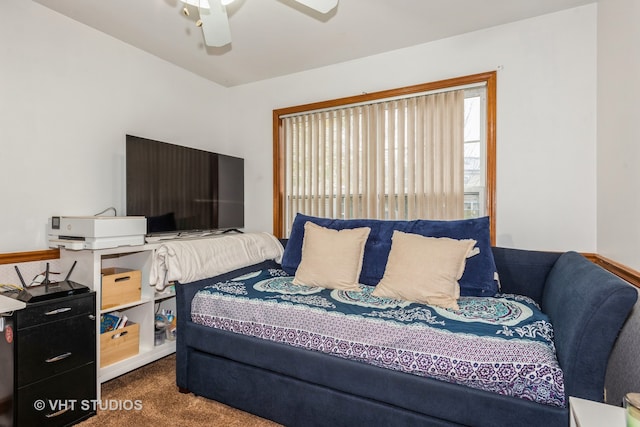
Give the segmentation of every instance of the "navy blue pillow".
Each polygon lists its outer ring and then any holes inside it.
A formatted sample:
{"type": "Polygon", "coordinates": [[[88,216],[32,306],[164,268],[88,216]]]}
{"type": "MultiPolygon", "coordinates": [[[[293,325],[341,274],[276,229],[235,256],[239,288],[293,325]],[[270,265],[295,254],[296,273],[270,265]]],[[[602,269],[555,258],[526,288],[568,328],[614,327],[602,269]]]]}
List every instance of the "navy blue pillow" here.
{"type": "Polygon", "coordinates": [[[354,219],[345,220],[314,217],[298,213],[295,218],[282,260],[282,267],[289,275],[294,275],[301,260],[304,234],[304,224],[308,221],[327,228],[339,230],[361,227],[371,227],[371,232],[366,243],[362,269],[359,283],[375,286],[383,277],[391,246],[391,238],[394,230],[432,237],[447,237],[455,239],[473,239],[477,241],[476,247],[480,249],[480,253],[468,259],[463,276],[459,282],[462,296],[493,296],[499,290],[495,278],[496,268],[491,247],[488,217],[464,220],[445,221],[425,220],[402,221],[392,220],[354,219]]]}

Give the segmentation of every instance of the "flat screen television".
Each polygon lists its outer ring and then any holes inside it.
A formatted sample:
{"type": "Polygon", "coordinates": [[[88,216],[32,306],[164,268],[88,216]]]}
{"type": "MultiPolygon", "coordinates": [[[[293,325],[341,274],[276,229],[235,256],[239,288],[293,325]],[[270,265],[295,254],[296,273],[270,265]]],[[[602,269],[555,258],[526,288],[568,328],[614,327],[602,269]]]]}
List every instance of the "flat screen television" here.
{"type": "Polygon", "coordinates": [[[147,234],[151,235],[171,233],[176,234],[194,232],[238,229],[244,227],[244,159],[135,136],[126,135],[126,215],[146,216],[147,220],[147,234]]]}

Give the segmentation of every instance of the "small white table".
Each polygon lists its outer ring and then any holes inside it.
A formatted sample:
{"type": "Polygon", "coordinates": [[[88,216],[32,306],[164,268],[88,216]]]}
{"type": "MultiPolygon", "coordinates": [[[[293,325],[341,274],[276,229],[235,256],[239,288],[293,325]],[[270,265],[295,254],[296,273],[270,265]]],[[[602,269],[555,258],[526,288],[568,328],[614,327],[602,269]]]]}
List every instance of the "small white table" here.
{"type": "Polygon", "coordinates": [[[625,410],[621,407],[619,407],[597,402],[574,397],[569,397],[570,411],[570,427],[626,427],[625,410]]]}
{"type": "Polygon", "coordinates": [[[4,318],[1,316],[4,314],[8,314],[21,309],[25,308],[26,304],[24,302],[11,298],[4,296],[0,294],[0,332],[3,332],[5,323],[4,318]]]}
{"type": "Polygon", "coordinates": [[[11,298],[5,296],[0,294],[0,313],[7,313],[25,308],[26,304],[24,302],[11,298]]]}

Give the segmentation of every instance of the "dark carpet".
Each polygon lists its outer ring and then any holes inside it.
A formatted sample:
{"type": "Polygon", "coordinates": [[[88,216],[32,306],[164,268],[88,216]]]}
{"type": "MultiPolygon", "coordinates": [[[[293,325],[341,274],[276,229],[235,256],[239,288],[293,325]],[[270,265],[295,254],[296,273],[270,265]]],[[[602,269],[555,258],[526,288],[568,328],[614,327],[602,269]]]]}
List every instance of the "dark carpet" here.
{"type": "Polygon", "coordinates": [[[99,409],[97,415],[79,424],[80,427],[164,426],[177,425],[181,426],[270,427],[280,426],[275,423],[205,398],[179,392],[175,383],[175,355],[171,355],[102,384],[101,402],[104,409],[99,409]]]}

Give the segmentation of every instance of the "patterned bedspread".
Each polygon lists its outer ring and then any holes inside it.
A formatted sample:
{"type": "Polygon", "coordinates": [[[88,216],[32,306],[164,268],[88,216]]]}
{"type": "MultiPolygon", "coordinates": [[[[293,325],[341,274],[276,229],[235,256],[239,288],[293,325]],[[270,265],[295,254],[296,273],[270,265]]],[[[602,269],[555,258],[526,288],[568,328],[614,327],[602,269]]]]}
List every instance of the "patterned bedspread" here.
{"type": "Polygon", "coordinates": [[[459,310],[455,310],[372,296],[373,287],[362,285],[360,291],[341,291],[294,285],[283,270],[270,269],[255,272],[224,282],[212,283],[197,293],[192,302],[192,319],[194,323],[322,352],[387,368],[560,407],[565,407],[563,374],[555,356],[552,325],[533,300],[521,296],[500,294],[495,297],[462,297],[459,301],[459,310]]]}

